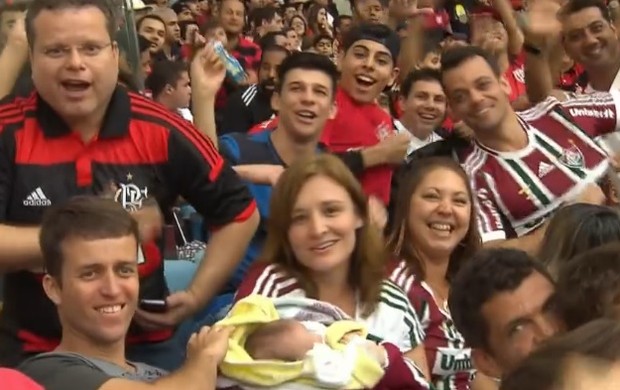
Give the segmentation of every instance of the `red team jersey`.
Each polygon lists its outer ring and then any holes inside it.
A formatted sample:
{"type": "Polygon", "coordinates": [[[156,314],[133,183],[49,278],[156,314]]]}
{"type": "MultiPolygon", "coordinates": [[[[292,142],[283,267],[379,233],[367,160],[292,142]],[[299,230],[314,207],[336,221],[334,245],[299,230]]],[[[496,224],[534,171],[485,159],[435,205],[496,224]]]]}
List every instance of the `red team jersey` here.
{"type": "MultiPolygon", "coordinates": [[[[392,118],[375,103],[367,104],[359,104],[353,101],[342,89],[338,89],[336,96],[337,113],[336,117],[326,123],[320,140],[326,147],[330,151],[337,153],[358,149],[375,145],[385,138],[395,133],[392,122],[392,118]]],[[[365,169],[360,180],[366,194],[376,196],[386,204],[389,202],[393,167],[386,165],[365,169]]],[[[258,124],[249,130],[249,135],[269,129],[276,129],[278,122],[278,118],[274,117],[268,120],[258,124]]]]}
{"type": "Polygon", "coordinates": [[[519,120],[528,137],[528,144],[524,149],[513,152],[500,152],[492,150],[478,143],[474,144],[459,157],[470,179],[477,202],[478,224],[483,241],[520,237],[540,226],[550,215],[562,205],[573,200],[591,183],[599,181],[605,174],[609,166],[607,155],[593,139],[617,129],[618,94],[595,93],[581,96],[562,103],[551,97],[532,108],[518,114],[519,120]]]}
{"type": "Polygon", "coordinates": [[[437,303],[430,288],[425,282],[417,280],[405,261],[391,261],[388,266],[388,278],[406,293],[419,318],[425,335],[424,343],[428,365],[431,370],[432,380],[435,390],[468,390],[474,371],[471,356],[471,349],[465,347],[464,338],[456,328],[447,307],[441,308],[437,303]]]}
{"type": "MultiPolygon", "coordinates": [[[[354,102],[346,92],[339,88],[336,95],[337,114],[335,118],[327,122],[321,137],[321,141],[330,151],[338,153],[373,146],[389,136],[395,134],[391,117],[375,103],[361,104],[354,102]]],[[[386,204],[389,202],[393,167],[386,165],[365,169],[360,179],[366,194],[376,196],[386,204]]]]}
{"type": "Polygon", "coordinates": [[[515,100],[520,96],[526,94],[526,89],[524,73],[524,66],[525,56],[522,51],[520,54],[512,58],[510,62],[509,66],[504,75],[511,89],[509,99],[511,102],[515,100]]]}

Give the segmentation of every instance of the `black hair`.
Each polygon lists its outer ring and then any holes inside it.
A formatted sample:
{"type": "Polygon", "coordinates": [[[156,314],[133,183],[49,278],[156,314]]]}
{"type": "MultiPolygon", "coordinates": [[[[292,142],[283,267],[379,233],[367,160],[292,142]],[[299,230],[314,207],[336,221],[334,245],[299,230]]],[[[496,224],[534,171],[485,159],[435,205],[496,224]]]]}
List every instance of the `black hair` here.
{"type": "Polygon", "coordinates": [[[272,32],[266,33],[263,37],[262,36],[258,42],[259,47],[263,50],[267,47],[277,45],[276,41],[276,37],[278,36],[282,36],[286,39],[286,35],[284,32],[280,31],[275,31],[277,32],[272,32]]]}
{"type": "Polygon", "coordinates": [[[175,87],[183,72],[188,72],[188,67],[186,63],[179,61],[161,60],[163,61],[158,61],[153,64],[151,72],[147,77],[145,81],[145,87],[152,92],[153,99],[156,99],[164,90],[167,85],[175,87]]]}
{"type": "Polygon", "coordinates": [[[351,29],[345,36],[343,40],[343,48],[346,53],[357,41],[367,39],[382,43],[390,52],[391,54],[394,66],[396,66],[396,64],[400,50],[400,37],[392,29],[385,25],[379,24],[374,24],[363,23],[354,25],[351,29]]]}
{"type": "Polygon", "coordinates": [[[612,21],[611,14],[608,7],[606,6],[606,2],[599,0],[570,0],[564,5],[559,13],[560,17],[564,17],[581,11],[588,8],[598,8],[601,14],[606,21],[610,22],[612,21]]]}
{"type": "Polygon", "coordinates": [[[141,54],[145,52],[145,51],[149,51],[151,46],[151,42],[147,39],[144,37],[140,35],[137,36],[137,37],[139,52],[141,54]]]}
{"type": "Polygon", "coordinates": [[[171,8],[177,15],[181,13],[182,11],[186,10],[190,10],[190,6],[188,5],[186,1],[178,0],[178,1],[173,4],[172,4],[171,8]]]}
{"type": "Polygon", "coordinates": [[[272,44],[274,45],[269,45],[262,49],[260,63],[262,63],[265,55],[267,54],[265,53],[276,52],[280,52],[288,56],[291,54],[289,50],[284,47],[280,45],[272,44]]]}
{"type": "Polygon", "coordinates": [[[333,25],[334,29],[339,29],[341,26],[343,20],[352,20],[352,16],[350,15],[340,15],[334,20],[333,25]]]}
{"type": "Polygon", "coordinates": [[[327,34],[319,34],[315,36],[314,36],[312,40],[312,45],[315,46],[322,40],[328,40],[333,43],[334,39],[333,37],[327,34]]]}
{"type": "Polygon", "coordinates": [[[140,18],[136,23],[136,30],[139,31],[143,22],[148,19],[150,19],[158,21],[166,28],[166,24],[162,17],[158,15],[152,14],[147,14],[140,18]]]}
{"type": "Polygon", "coordinates": [[[408,74],[403,82],[400,87],[400,92],[403,97],[406,98],[408,97],[411,91],[414,84],[419,81],[435,81],[441,84],[441,74],[438,70],[427,68],[423,68],[412,71],[408,74]]]}
{"type": "Polygon", "coordinates": [[[501,73],[497,60],[490,54],[478,46],[468,45],[466,46],[459,46],[450,48],[443,53],[441,57],[441,72],[442,80],[445,73],[458,67],[465,62],[474,58],[479,57],[483,59],[489,66],[495,75],[499,78],[501,73]]]}
{"type": "Polygon", "coordinates": [[[287,73],[295,69],[312,70],[323,72],[331,79],[332,83],[331,89],[333,97],[334,99],[339,75],[335,64],[327,57],[319,54],[307,52],[295,52],[288,56],[281,64],[278,68],[278,79],[277,90],[280,92],[287,73]]]}
{"type": "Polygon", "coordinates": [[[561,314],[568,328],[573,329],[597,318],[607,316],[615,316],[617,303],[620,296],[620,243],[612,243],[584,252],[565,263],[560,268],[557,287],[558,303],[561,314]]]}
{"type": "Polygon", "coordinates": [[[100,10],[104,16],[106,21],[106,27],[111,41],[115,41],[118,28],[117,22],[119,13],[118,7],[114,6],[111,1],[107,0],[34,0],[28,7],[25,22],[25,26],[27,38],[30,48],[32,48],[36,37],[34,26],[34,21],[42,11],[53,11],[79,8],[94,7],[100,10]]]}
{"type": "MultiPolygon", "coordinates": [[[[382,7],[383,8],[385,9],[389,7],[389,0],[378,0],[382,7]]],[[[355,11],[357,10],[356,5],[356,1],[358,0],[349,0],[350,4],[351,10],[355,11]]]]}
{"type": "Polygon", "coordinates": [[[489,348],[488,339],[489,327],[482,313],[482,306],[499,293],[515,291],[527,277],[537,272],[553,283],[551,278],[544,267],[525,252],[515,249],[495,248],[480,250],[467,262],[463,266],[452,281],[448,303],[454,323],[464,337],[466,344],[473,348],[489,348]]]}
{"type": "Polygon", "coordinates": [[[280,15],[280,11],[278,8],[271,6],[257,8],[252,11],[251,20],[255,28],[257,28],[261,26],[264,21],[268,22],[274,19],[276,15],[280,15]]]}

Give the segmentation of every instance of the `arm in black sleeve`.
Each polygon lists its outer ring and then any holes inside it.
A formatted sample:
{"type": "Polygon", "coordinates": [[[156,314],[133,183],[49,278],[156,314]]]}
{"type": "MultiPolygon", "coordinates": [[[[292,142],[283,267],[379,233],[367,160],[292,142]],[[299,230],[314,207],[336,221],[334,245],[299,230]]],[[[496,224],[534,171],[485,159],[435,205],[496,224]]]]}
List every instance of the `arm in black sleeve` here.
{"type": "Polygon", "coordinates": [[[338,153],[333,154],[340,158],[356,177],[361,176],[364,170],[364,163],[362,155],[359,150],[350,151],[338,153]]]}
{"type": "Polygon", "coordinates": [[[15,149],[15,143],[13,134],[9,134],[9,131],[3,131],[4,129],[0,127],[0,223],[6,220],[10,195],[13,184],[13,161],[15,149]]]}
{"type": "Polygon", "coordinates": [[[168,150],[168,161],[164,170],[166,181],[204,217],[207,224],[212,227],[225,225],[236,221],[241,222],[250,216],[255,208],[254,200],[248,189],[231,167],[221,156],[210,141],[190,125],[183,129],[174,129],[169,133],[168,150]]]}
{"type": "Polygon", "coordinates": [[[234,93],[228,100],[223,110],[221,128],[217,130],[219,135],[235,132],[245,133],[254,125],[249,107],[247,107],[243,100],[243,93],[247,91],[247,89],[234,93]]]}

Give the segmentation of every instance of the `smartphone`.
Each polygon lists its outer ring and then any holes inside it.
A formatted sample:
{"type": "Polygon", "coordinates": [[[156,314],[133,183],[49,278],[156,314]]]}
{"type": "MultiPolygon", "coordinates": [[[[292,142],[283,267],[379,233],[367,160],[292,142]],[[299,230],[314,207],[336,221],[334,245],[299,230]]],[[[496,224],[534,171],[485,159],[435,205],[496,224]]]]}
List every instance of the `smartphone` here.
{"type": "Polygon", "coordinates": [[[165,300],[153,299],[141,299],[139,302],[140,309],[150,312],[159,313],[164,313],[167,309],[167,305],[165,300]]]}

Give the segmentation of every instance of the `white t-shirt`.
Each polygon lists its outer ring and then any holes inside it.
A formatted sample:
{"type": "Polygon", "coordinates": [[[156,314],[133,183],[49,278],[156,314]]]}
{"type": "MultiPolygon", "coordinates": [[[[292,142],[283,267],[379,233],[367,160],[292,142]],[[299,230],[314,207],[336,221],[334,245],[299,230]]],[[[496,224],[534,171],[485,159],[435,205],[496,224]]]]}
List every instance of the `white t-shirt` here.
{"type": "Polygon", "coordinates": [[[443,138],[433,131],[429,135],[426,139],[420,139],[415,136],[398,120],[394,120],[394,126],[397,133],[404,133],[409,135],[411,139],[409,147],[407,151],[407,157],[416,150],[430,143],[442,140],[443,138]]]}

